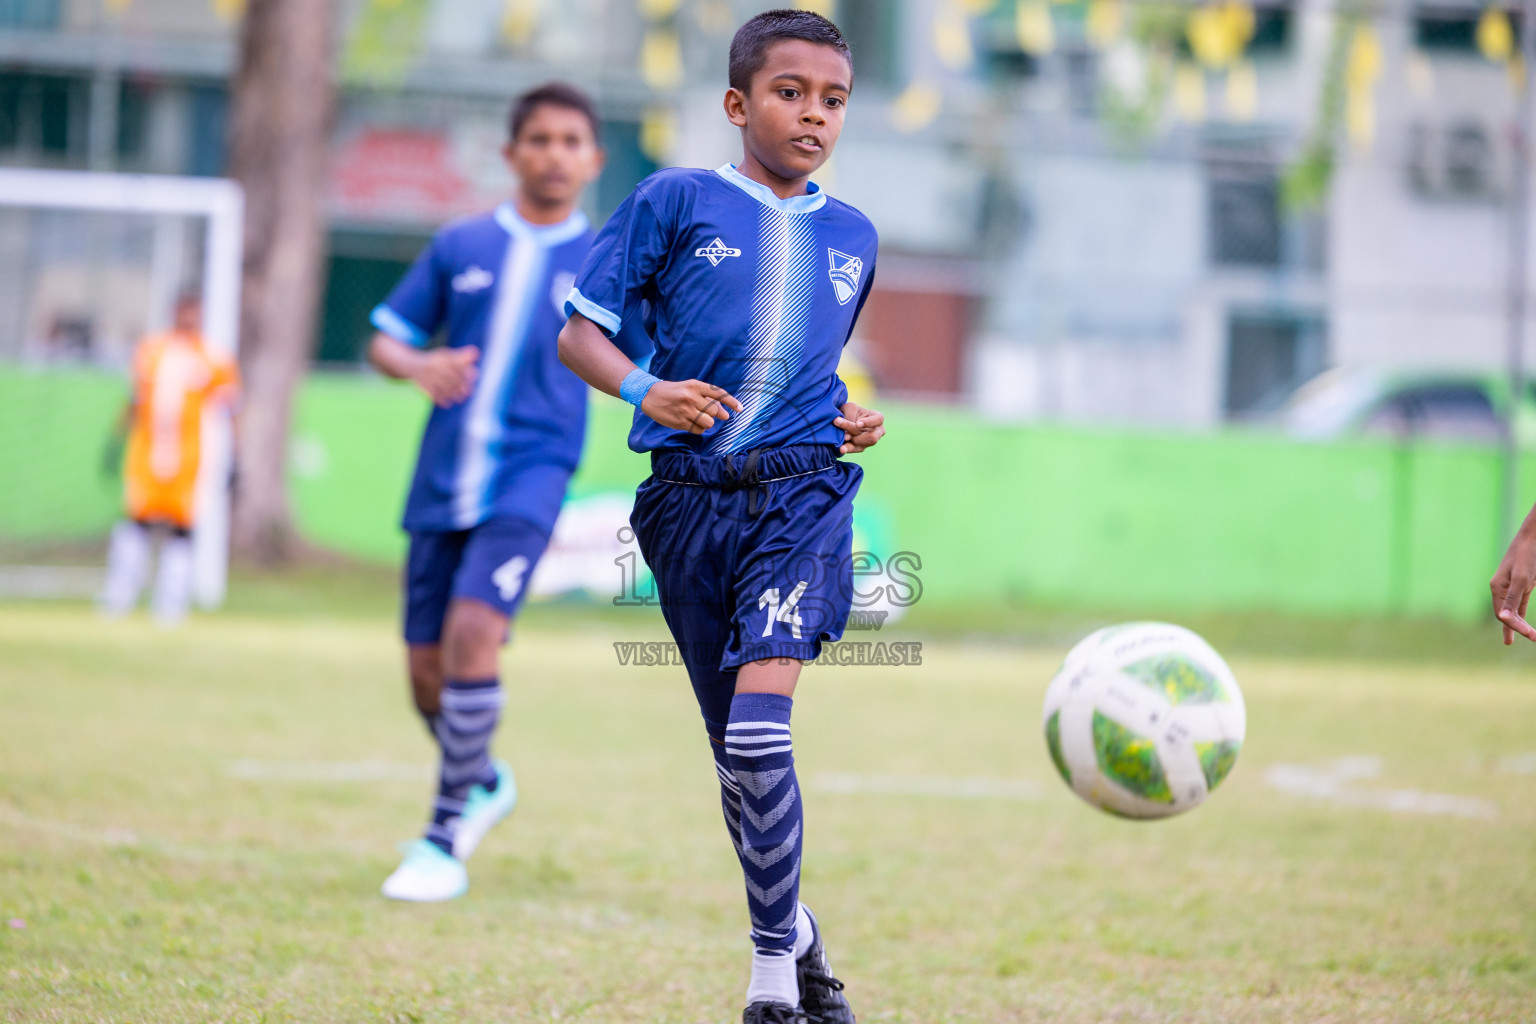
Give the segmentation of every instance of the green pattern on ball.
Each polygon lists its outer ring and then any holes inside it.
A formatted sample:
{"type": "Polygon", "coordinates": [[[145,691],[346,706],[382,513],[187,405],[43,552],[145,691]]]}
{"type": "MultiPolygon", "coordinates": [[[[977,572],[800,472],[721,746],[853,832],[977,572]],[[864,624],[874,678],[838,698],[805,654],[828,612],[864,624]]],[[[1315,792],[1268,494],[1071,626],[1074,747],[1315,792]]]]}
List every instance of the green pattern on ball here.
{"type": "Polygon", "coordinates": [[[1212,742],[1198,742],[1194,745],[1206,782],[1208,792],[1214,791],[1230,772],[1234,765],[1241,747],[1241,741],[1216,741],[1212,742]]]}
{"type": "Polygon", "coordinates": [[[1225,689],[1218,679],[1193,662],[1178,654],[1166,654],[1151,657],[1124,667],[1122,673],[1136,679],[1167,698],[1172,704],[1189,703],[1213,703],[1226,698],[1225,689]]]}
{"type": "Polygon", "coordinates": [[[1098,766],[1105,777],[1138,796],[1161,803],[1172,803],[1173,799],[1153,740],[1140,736],[1095,710],[1092,723],[1094,745],[1098,766]]]}
{"type": "Polygon", "coordinates": [[[1070,773],[1062,752],[1060,736],[1060,710],[1051,715],[1046,724],[1045,733],[1049,752],[1052,760],[1061,777],[1070,785],[1071,781],[1070,773]]]}

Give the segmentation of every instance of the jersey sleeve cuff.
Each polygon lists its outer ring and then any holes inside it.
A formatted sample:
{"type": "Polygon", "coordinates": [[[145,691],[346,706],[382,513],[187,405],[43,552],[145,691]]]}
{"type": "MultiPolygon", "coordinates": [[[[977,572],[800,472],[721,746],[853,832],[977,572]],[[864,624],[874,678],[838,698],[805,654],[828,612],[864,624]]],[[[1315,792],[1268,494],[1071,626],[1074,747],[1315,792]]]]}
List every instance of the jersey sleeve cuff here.
{"type": "Polygon", "coordinates": [[[580,292],[579,288],[573,287],[565,302],[565,311],[568,316],[578,312],[596,324],[611,338],[618,333],[622,323],[622,318],[587,298],[580,292]]]}
{"type": "Polygon", "coordinates": [[[378,330],[400,341],[418,348],[425,347],[429,340],[428,335],[385,304],[380,303],[370,313],[370,321],[378,330]]]}

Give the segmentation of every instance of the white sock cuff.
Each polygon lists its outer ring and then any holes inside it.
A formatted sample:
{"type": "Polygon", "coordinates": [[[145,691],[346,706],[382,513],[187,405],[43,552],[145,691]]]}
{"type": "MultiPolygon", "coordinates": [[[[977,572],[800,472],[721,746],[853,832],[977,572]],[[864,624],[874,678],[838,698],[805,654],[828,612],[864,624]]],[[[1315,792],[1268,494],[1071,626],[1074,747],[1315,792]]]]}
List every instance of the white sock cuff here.
{"type": "Polygon", "coordinates": [[[795,957],[785,954],[767,954],[754,950],[752,957],[751,977],[746,997],[747,1006],[760,1002],[773,1002],[795,1007],[799,1005],[800,999],[795,957]]]}

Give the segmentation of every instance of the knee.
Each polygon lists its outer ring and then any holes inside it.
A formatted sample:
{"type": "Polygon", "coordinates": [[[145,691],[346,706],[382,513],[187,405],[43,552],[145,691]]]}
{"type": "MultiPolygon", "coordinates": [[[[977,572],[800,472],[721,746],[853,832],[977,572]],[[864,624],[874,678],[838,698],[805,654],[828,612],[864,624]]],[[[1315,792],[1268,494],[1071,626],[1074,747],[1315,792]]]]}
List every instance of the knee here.
{"type": "Polygon", "coordinates": [[[506,636],[508,619],[495,610],[478,602],[458,602],[451,608],[443,631],[443,661],[445,674],[454,678],[477,678],[496,675],[499,650],[506,636]]]}

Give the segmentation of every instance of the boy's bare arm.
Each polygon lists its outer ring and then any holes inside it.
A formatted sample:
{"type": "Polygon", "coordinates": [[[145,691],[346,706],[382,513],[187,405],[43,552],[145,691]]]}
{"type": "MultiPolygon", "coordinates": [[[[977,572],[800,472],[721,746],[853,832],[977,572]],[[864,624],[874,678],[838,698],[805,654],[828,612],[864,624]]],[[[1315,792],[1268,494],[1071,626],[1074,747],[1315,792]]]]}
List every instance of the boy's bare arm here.
{"type": "Polygon", "coordinates": [[[413,381],[437,406],[448,407],[468,399],[478,377],[478,349],[473,347],[441,348],[425,351],[406,344],[382,332],[374,334],[368,350],[369,361],[385,375],[397,379],[413,381]]]}
{"type": "MultiPolygon", "coordinates": [[[[741,412],[741,404],[722,388],[697,380],[674,382],[658,380],[648,391],[640,405],[641,411],[663,426],[699,434],[713,426],[717,420],[728,420],[731,411],[741,412]]],[[[617,398],[624,380],[639,369],[595,324],[580,313],[574,313],[559,336],[559,355],[562,363],[588,384],[617,398]]]]}
{"type": "Polygon", "coordinates": [[[1536,584],[1536,507],[1524,521],[1503,558],[1490,584],[1494,612],[1503,625],[1503,638],[1506,645],[1511,643],[1516,632],[1536,642],[1536,629],[1526,621],[1527,608],[1533,588],[1536,584]]]}

